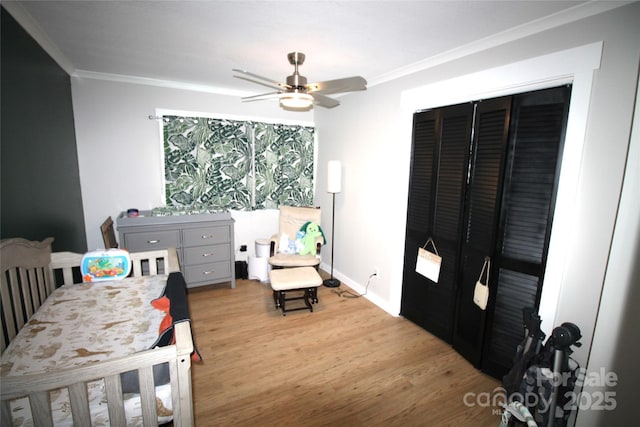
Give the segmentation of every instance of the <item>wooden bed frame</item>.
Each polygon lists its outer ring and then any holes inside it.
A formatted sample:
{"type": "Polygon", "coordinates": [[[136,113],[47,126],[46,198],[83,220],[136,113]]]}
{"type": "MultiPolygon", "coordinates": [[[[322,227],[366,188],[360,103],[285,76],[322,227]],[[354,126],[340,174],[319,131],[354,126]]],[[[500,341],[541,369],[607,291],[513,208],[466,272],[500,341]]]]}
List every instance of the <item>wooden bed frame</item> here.
{"type": "MultiPolygon", "coordinates": [[[[1,425],[12,425],[10,401],[17,398],[28,397],[34,424],[38,426],[53,426],[48,392],[62,388],[68,389],[74,425],[91,425],[86,383],[104,379],[109,417],[111,425],[126,425],[120,374],[137,369],[139,374],[141,403],[144,427],[158,425],[153,374],[153,366],[164,363],[169,363],[173,411],[173,426],[194,426],[191,379],[191,354],[194,349],[189,321],[175,323],[175,344],[144,351],[128,356],[69,369],[39,374],[1,377],[1,425]]],[[[0,291],[2,303],[2,351],[55,288],[54,279],[56,270],[61,270],[64,284],[73,283],[73,270],[81,266],[82,254],[66,253],[50,253],[51,238],[41,242],[32,242],[22,239],[8,239],[0,242],[0,251],[2,266],[2,281],[0,291]]],[[[175,249],[131,253],[133,277],[147,272],[151,275],[158,274],[158,265],[165,274],[180,270],[175,249]]]]}

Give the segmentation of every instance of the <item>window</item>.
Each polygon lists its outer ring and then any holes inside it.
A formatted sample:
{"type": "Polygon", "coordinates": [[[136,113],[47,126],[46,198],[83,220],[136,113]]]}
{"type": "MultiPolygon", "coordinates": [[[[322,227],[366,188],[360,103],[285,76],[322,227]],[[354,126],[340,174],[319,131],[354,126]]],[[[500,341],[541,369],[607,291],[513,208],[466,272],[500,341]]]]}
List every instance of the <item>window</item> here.
{"type": "Polygon", "coordinates": [[[201,117],[192,117],[165,115],[163,121],[165,184],[166,207],[183,209],[210,210],[246,210],[270,208],[277,208],[281,205],[313,205],[315,130],[312,126],[307,126],[201,117]]]}

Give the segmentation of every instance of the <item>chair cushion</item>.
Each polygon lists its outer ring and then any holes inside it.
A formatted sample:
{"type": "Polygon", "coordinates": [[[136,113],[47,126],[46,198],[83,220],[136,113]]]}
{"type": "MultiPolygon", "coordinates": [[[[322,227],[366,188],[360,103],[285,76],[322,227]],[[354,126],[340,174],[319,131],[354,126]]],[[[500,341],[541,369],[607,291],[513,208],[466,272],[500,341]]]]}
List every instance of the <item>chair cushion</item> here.
{"type": "Polygon", "coordinates": [[[269,273],[271,286],[274,291],[279,291],[303,289],[322,286],[322,279],[315,269],[311,267],[303,267],[301,268],[291,268],[272,270],[269,273]]]}
{"type": "Polygon", "coordinates": [[[281,267],[293,267],[312,266],[316,266],[320,264],[320,259],[313,255],[286,254],[280,253],[276,253],[275,255],[269,258],[269,262],[272,266],[281,267]]]}
{"type": "Polygon", "coordinates": [[[290,239],[295,239],[296,234],[304,224],[310,221],[321,225],[321,209],[310,207],[304,207],[280,206],[279,223],[279,234],[286,233],[290,239]]]}

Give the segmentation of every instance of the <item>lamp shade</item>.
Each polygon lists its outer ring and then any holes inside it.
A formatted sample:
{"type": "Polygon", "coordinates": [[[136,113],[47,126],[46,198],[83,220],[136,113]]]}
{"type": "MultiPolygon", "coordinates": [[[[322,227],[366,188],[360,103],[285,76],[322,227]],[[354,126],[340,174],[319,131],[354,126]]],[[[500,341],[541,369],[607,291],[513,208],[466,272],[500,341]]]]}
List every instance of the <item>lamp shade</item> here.
{"type": "Polygon", "coordinates": [[[332,160],[328,162],[327,175],[327,192],[332,193],[341,193],[341,161],[332,160]]]}
{"type": "Polygon", "coordinates": [[[301,110],[308,110],[313,106],[313,102],[314,98],[310,95],[306,93],[294,92],[292,93],[287,93],[281,96],[279,102],[282,108],[286,109],[301,110]]]}

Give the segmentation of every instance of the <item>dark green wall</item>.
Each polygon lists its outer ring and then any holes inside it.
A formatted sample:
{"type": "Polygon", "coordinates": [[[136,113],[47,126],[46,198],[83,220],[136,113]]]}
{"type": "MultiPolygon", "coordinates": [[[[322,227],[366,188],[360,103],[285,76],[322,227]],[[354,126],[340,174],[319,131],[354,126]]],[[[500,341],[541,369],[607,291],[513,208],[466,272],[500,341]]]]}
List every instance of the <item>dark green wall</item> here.
{"type": "Polygon", "coordinates": [[[0,238],[22,237],[32,240],[41,240],[49,236],[54,237],[53,251],[86,252],[86,240],[73,117],[70,77],[23,29],[5,9],[1,7],[1,104],[0,109],[1,127],[1,163],[0,238]]]}

